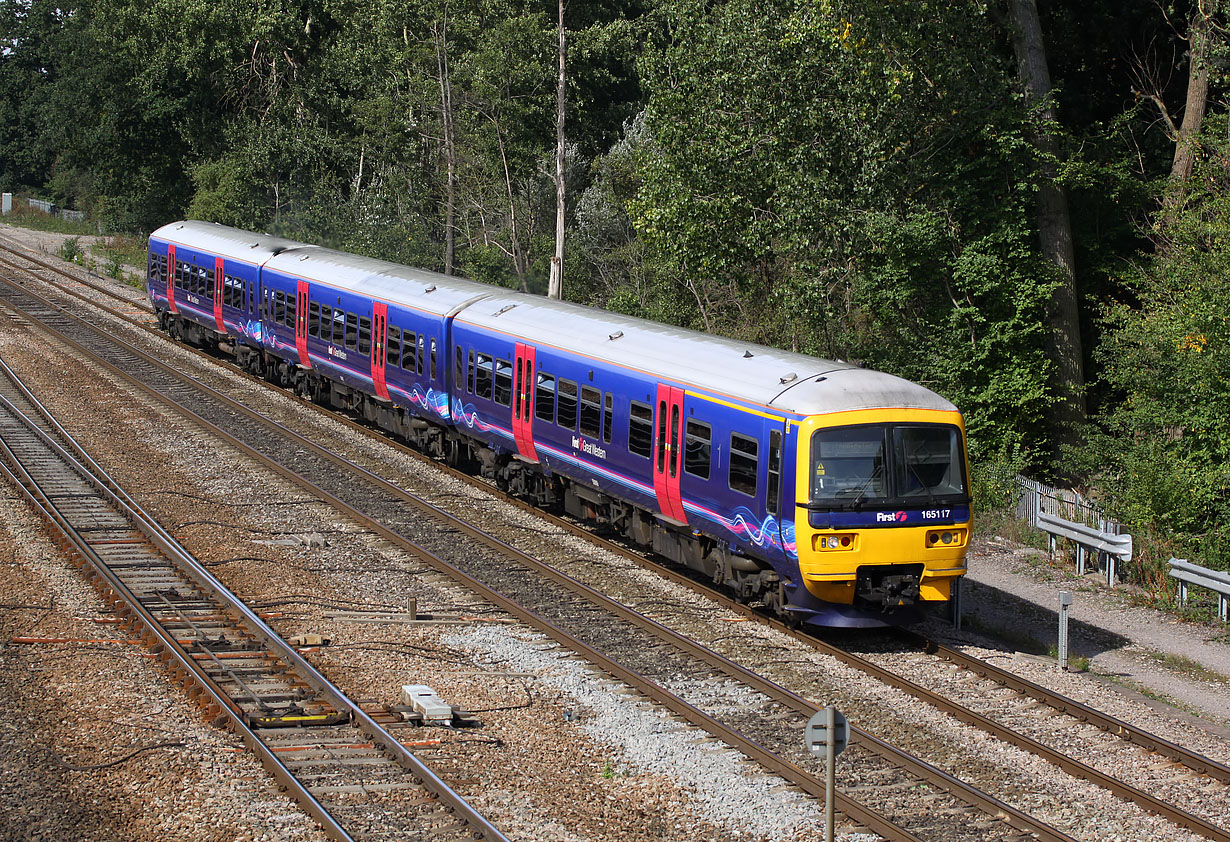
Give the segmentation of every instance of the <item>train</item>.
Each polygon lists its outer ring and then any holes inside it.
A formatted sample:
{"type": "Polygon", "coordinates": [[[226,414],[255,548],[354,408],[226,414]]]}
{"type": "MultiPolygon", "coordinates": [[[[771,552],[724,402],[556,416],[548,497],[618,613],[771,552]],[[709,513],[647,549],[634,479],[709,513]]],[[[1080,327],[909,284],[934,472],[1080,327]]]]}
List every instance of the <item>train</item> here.
{"type": "Polygon", "coordinates": [[[199,221],[178,221],[159,228],[149,238],[146,291],[161,327],[178,340],[233,356],[238,366],[324,406],[351,412],[441,460],[484,476],[503,490],[609,529],[794,624],[847,628],[889,626],[915,622],[929,603],[947,602],[965,571],[972,516],[964,421],[956,406],[920,384],[862,367],[719,337],[296,241],[199,221]]]}

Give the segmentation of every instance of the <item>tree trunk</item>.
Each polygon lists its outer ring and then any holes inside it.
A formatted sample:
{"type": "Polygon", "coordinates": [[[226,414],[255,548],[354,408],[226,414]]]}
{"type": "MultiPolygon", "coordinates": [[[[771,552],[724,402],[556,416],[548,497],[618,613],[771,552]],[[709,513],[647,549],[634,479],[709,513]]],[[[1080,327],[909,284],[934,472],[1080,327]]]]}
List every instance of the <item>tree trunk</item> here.
{"type": "Polygon", "coordinates": [[[1048,331],[1046,349],[1055,366],[1052,386],[1058,401],[1051,411],[1051,423],[1057,444],[1079,444],[1079,429],[1086,417],[1080,320],[1075,277],[1075,261],[1068,204],[1064,189],[1057,182],[1057,162],[1060,150],[1051,132],[1058,121],[1051,97],[1051,82],[1036,0],[1008,0],[1013,44],[1020,76],[1036,125],[1033,140],[1042,160],[1036,206],[1042,255],[1055,269],[1060,283],[1047,308],[1048,331]]]}
{"type": "Polygon", "coordinates": [[[1181,202],[1186,191],[1186,184],[1192,174],[1194,164],[1197,140],[1206,111],[1209,88],[1209,18],[1203,8],[1204,3],[1198,3],[1192,15],[1188,32],[1189,48],[1189,74],[1186,100],[1182,123],[1177,133],[1175,154],[1169,183],[1164,201],[1166,207],[1175,207],[1181,202]]]}
{"type": "Polygon", "coordinates": [[[456,179],[456,153],[450,76],[447,47],[447,20],[445,16],[434,30],[437,52],[438,74],[441,99],[441,109],[446,165],[445,233],[444,275],[452,275],[454,271],[455,251],[456,179]]]}
{"type": "Polygon", "coordinates": [[[564,25],[564,0],[558,0],[558,19],[559,39],[557,95],[557,141],[555,181],[556,185],[556,215],[555,252],[551,262],[548,294],[550,298],[558,299],[562,298],[562,281],[565,225],[565,159],[566,31],[564,25]]]}

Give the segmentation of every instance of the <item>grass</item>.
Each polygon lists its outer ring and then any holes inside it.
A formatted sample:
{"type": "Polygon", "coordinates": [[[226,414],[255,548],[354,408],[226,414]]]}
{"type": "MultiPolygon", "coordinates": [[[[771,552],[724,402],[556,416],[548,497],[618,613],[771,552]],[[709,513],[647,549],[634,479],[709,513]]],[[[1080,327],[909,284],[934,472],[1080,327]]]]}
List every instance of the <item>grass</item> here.
{"type": "Polygon", "coordinates": [[[15,201],[13,211],[2,218],[4,223],[18,227],[37,230],[76,235],[93,235],[97,233],[97,225],[91,221],[75,222],[64,220],[41,211],[23,206],[18,207],[15,201]]]}
{"type": "Polygon", "coordinates": [[[91,253],[101,258],[103,271],[110,277],[124,281],[134,286],[140,286],[142,270],[146,263],[149,238],[129,235],[114,235],[96,243],[90,249],[91,253]],[[138,270],[135,279],[131,273],[125,273],[124,266],[134,267],[138,270]]]}

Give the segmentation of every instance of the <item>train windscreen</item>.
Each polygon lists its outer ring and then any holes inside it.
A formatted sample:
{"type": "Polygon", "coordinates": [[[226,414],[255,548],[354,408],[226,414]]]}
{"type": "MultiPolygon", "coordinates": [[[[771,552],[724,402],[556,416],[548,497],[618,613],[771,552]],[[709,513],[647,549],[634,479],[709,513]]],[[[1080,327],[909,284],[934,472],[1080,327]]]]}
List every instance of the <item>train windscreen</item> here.
{"type": "Polygon", "coordinates": [[[936,424],[901,425],[881,424],[827,428],[815,432],[812,438],[811,465],[811,507],[816,508],[856,508],[862,506],[879,507],[891,501],[905,503],[913,501],[957,503],[967,497],[961,435],[956,426],[936,424]]]}

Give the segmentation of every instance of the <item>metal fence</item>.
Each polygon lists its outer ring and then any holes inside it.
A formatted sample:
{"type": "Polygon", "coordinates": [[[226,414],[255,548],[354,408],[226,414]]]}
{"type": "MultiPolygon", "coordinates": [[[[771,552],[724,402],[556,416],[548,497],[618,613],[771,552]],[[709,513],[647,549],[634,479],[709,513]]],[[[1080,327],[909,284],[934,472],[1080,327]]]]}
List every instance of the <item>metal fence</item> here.
{"type": "Polygon", "coordinates": [[[1076,543],[1077,574],[1084,575],[1088,557],[1094,558],[1098,569],[1105,572],[1108,586],[1113,587],[1117,579],[1116,561],[1127,562],[1132,555],[1132,539],[1122,524],[1106,517],[1096,504],[1074,491],[1057,488],[1018,476],[1017,480],[1020,491],[1015,514],[1032,526],[1048,533],[1050,537],[1050,551],[1054,553],[1057,539],[1062,538],[1076,543]]]}

